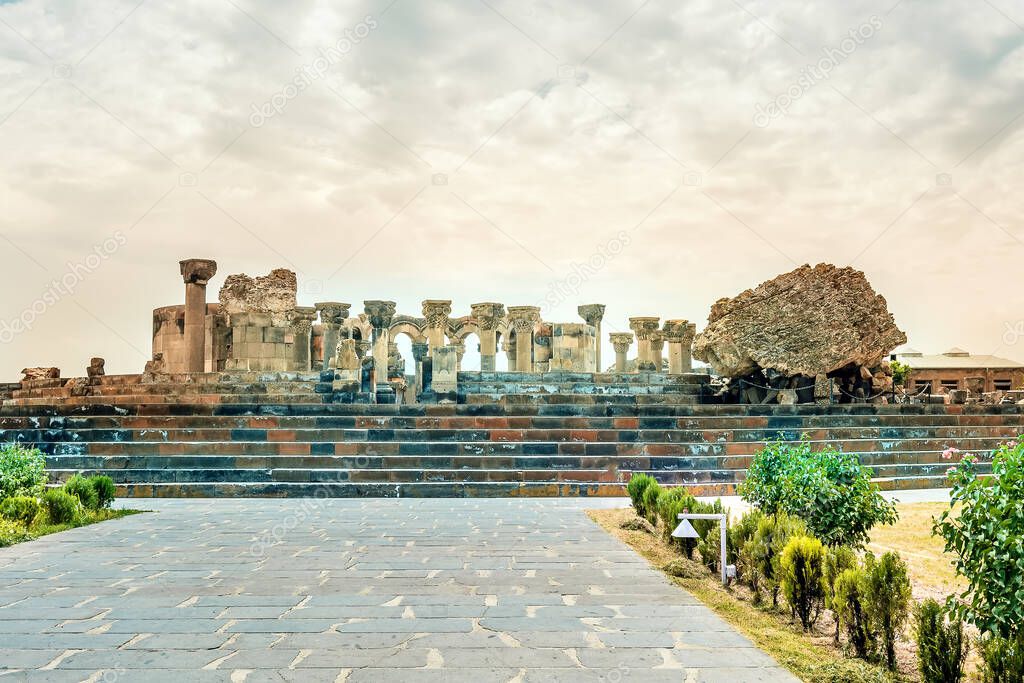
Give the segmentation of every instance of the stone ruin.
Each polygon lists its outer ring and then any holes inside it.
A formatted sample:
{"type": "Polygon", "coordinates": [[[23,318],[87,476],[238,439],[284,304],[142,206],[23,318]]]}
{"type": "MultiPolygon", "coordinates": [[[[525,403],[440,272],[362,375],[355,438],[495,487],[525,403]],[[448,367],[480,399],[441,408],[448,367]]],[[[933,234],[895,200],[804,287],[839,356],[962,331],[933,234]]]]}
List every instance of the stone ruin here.
{"type": "Polygon", "coordinates": [[[813,268],[807,264],[731,298],[718,300],[712,308],[707,327],[696,337],[693,349],[695,357],[710,364],[717,375],[728,380],[718,395],[726,402],[763,403],[858,402],[881,399],[893,389],[892,374],[885,359],[893,349],[906,342],[906,335],[896,326],[885,299],[874,291],[861,271],[821,263],[813,268]]]}
{"type": "Polygon", "coordinates": [[[540,307],[474,302],[467,313],[454,317],[451,300],[426,299],[417,315],[398,313],[394,301],[366,300],[358,313],[349,302],[326,301],[310,306],[298,306],[296,274],[279,268],[264,276],[228,275],[214,303],[207,303],[207,285],[217,271],[216,261],[191,258],[180,263],[186,303],[153,310],[153,354],[142,375],[106,377],[102,359],[94,358],[83,381],[61,379],[57,368],[27,368],[24,383],[40,389],[72,385],[80,392],[104,383],[180,384],[200,381],[202,375],[241,378],[256,373],[253,382],[314,382],[337,401],[368,402],[457,401],[466,339],[474,333],[479,339],[481,370],[472,382],[491,382],[499,393],[526,382],[554,392],[562,381],[583,392],[601,393],[609,384],[643,386],[660,391],[697,391],[701,403],[818,403],[874,401],[892,389],[892,374],[883,358],[907,338],[895,325],[884,298],[875,293],[861,271],[829,265],[804,266],[714,305],[706,327],[698,336],[696,325],[686,320],[644,316],[628,318],[631,332],[613,331],[608,338],[614,351],[614,363],[601,373],[603,304],[580,305],[578,322],[544,321],[540,307]],[[708,375],[693,372],[693,357],[709,363],[718,379],[710,385],[708,375]],[[412,340],[412,358],[402,357],[394,340],[403,333],[412,340]],[[508,372],[495,374],[499,352],[506,353],[508,372]],[[635,341],[637,358],[627,357],[635,341]]]}

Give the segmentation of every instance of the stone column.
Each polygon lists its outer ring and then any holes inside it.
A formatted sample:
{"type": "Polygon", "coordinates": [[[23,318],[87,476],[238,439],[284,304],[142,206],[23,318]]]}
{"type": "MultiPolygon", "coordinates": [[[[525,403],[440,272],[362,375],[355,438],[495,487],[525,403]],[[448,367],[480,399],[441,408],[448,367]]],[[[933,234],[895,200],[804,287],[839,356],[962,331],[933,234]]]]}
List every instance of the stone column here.
{"type": "Polygon", "coordinates": [[[456,355],[456,372],[462,372],[461,364],[466,350],[466,346],[462,343],[450,345],[455,349],[456,355]]]}
{"type": "Polygon", "coordinates": [[[449,317],[452,311],[451,300],[423,300],[422,305],[422,312],[427,324],[426,333],[427,339],[430,349],[431,356],[435,357],[436,351],[446,346],[445,337],[448,330],[449,317]]]}
{"type": "Polygon", "coordinates": [[[627,369],[627,355],[635,336],[631,333],[611,333],[610,340],[616,353],[615,370],[618,373],[625,373],[627,369]]]}
{"type": "Polygon", "coordinates": [[[655,372],[661,372],[663,367],[663,352],[665,341],[664,334],[659,330],[650,334],[651,354],[651,360],[654,366],[655,372]]]}
{"type": "Polygon", "coordinates": [[[334,302],[321,302],[315,304],[315,310],[319,312],[323,329],[323,361],[321,370],[325,371],[331,368],[331,363],[334,358],[338,344],[340,331],[345,319],[348,318],[351,305],[346,303],[334,302]]]}
{"type": "Polygon", "coordinates": [[[503,347],[507,357],[507,367],[509,372],[516,372],[516,345],[514,340],[509,333],[512,330],[510,326],[503,341],[503,347]]]}
{"type": "Polygon", "coordinates": [[[533,306],[518,306],[508,308],[509,321],[516,334],[515,344],[516,350],[516,372],[533,372],[533,346],[534,328],[540,320],[540,308],[533,306]]]}
{"type": "Polygon", "coordinates": [[[588,305],[582,305],[578,307],[578,312],[588,325],[595,327],[595,349],[596,367],[595,372],[599,373],[603,371],[601,352],[602,340],[601,329],[601,325],[606,308],[603,304],[590,304],[588,305]]]}
{"type": "Polygon", "coordinates": [[[636,335],[638,342],[637,372],[654,371],[652,352],[651,335],[659,330],[659,317],[634,317],[629,319],[630,327],[636,335]]]}
{"type": "Polygon", "coordinates": [[[496,367],[497,341],[497,329],[503,318],[505,313],[503,304],[491,302],[471,304],[471,317],[476,323],[479,331],[481,363],[481,372],[494,372],[496,367]]]}
{"type": "Polygon", "coordinates": [[[412,342],[412,351],[414,359],[416,372],[415,387],[415,392],[417,397],[422,393],[424,388],[423,377],[423,361],[427,358],[429,351],[429,344],[426,342],[412,342]]]}
{"type": "Polygon", "coordinates": [[[374,375],[371,387],[375,393],[378,387],[387,386],[388,375],[389,329],[394,317],[396,306],[395,302],[389,301],[369,300],[364,302],[365,312],[370,323],[373,328],[373,347],[374,375]]]}
{"type": "Polygon", "coordinates": [[[204,259],[188,259],[180,262],[180,270],[185,286],[185,313],[184,330],[185,366],[186,372],[201,373],[205,371],[206,311],[206,288],[209,281],[217,272],[216,261],[204,259]]]}
{"type": "Polygon", "coordinates": [[[293,335],[293,351],[292,362],[295,370],[301,372],[307,372],[311,370],[311,338],[312,324],[316,317],[316,307],[297,307],[289,316],[289,322],[293,335]]]}
{"type": "Polygon", "coordinates": [[[663,333],[668,342],[669,356],[669,374],[684,374],[692,371],[692,364],[691,347],[695,334],[696,326],[685,320],[669,320],[664,323],[663,333]]]}

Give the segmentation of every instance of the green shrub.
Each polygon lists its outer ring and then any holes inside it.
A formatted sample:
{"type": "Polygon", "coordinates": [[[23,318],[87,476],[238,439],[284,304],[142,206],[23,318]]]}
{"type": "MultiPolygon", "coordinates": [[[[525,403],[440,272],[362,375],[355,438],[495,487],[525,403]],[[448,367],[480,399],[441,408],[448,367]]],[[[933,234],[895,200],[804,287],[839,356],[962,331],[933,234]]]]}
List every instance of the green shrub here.
{"type": "Polygon", "coordinates": [[[17,522],[0,517],[0,547],[6,547],[25,540],[30,536],[25,526],[17,522]]]}
{"type": "Polygon", "coordinates": [[[0,502],[0,517],[19,523],[26,527],[30,526],[32,522],[40,511],[41,507],[37,499],[29,496],[15,496],[6,499],[0,502]]]}
{"type": "Polygon", "coordinates": [[[747,580],[754,594],[755,602],[761,602],[766,594],[771,596],[773,607],[778,605],[779,583],[779,567],[780,555],[791,537],[806,534],[806,527],[802,521],[784,514],[776,516],[766,516],[761,519],[753,536],[745,545],[742,555],[742,561],[747,570],[747,580]]]}
{"type": "Polygon", "coordinates": [[[834,642],[838,647],[840,635],[840,629],[838,613],[834,603],[834,587],[839,574],[848,569],[856,569],[858,565],[858,559],[856,553],[850,548],[846,546],[839,546],[829,550],[826,555],[823,570],[823,578],[824,606],[833,612],[835,624],[834,642]]]}
{"type": "Polygon", "coordinates": [[[809,630],[818,619],[824,602],[823,569],[826,552],[821,542],[817,539],[807,536],[795,536],[789,540],[783,550],[780,560],[780,580],[783,594],[788,604],[799,619],[805,631],[809,630]]]}
{"type": "Polygon", "coordinates": [[[833,605],[841,624],[847,635],[849,643],[858,657],[867,659],[875,650],[875,634],[871,623],[867,606],[866,589],[868,581],[867,573],[861,568],[843,570],[836,579],[833,590],[833,605]]]}
{"type": "Polygon", "coordinates": [[[745,580],[745,575],[748,570],[743,561],[743,549],[756,532],[759,524],[764,515],[760,510],[753,508],[743,515],[737,524],[730,526],[727,533],[727,551],[728,561],[736,565],[738,577],[745,580]]]}
{"type": "Polygon", "coordinates": [[[886,552],[877,561],[872,553],[867,553],[865,557],[865,571],[867,578],[865,597],[870,622],[874,625],[880,638],[885,662],[890,670],[896,670],[895,644],[909,615],[911,587],[906,564],[896,552],[886,552]]]}
{"type": "Polygon", "coordinates": [[[642,517],[647,517],[647,511],[644,502],[643,494],[651,484],[656,484],[656,480],[651,476],[640,473],[634,473],[627,485],[627,492],[631,499],[633,507],[638,515],[642,517]]]}
{"type": "Polygon", "coordinates": [[[103,475],[95,475],[87,479],[96,493],[97,501],[97,509],[102,509],[110,507],[116,496],[116,487],[113,481],[109,476],[103,475]]]}
{"type": "Polygon", "coordinates": [[[59,525],[72,523],[77,520],[80,509],[80,502],[78,498],[62,489],[50,489],[43,494],[43,502],[51,524],[59,525]]]}
{"type": "Polygon", "coordinates": [[[18,444],[2,444],[0,448],[0,500],[18,495],[33,496],[41,495],[46,483],[45,458],[39,450],[34,448],[26,448],[18,444]]]}
{"type": "Polygon", "coordinates": [[[98,498],[97,491],[87,479],[78,474],[74,474],[64,485],[62,489],[69,494],[77,498],[83,507],[88,510],[95,510],[98,506],[98,498]]]}
{"type": "Polygon", "coordinates": [[[1013,638],[1005,638],[998,636],[992,635],[980,640],[980,649],[983,663],[982,672],[982,679],[984,683],[1019,683],[1024,680],[1024,638],[1017,636],[1013,638]]]}
{"type": "Polygon", "coordinates": [[[919,669],[921,673],[923,683],[958,683],[963,679],[964,668],[969,650],[969,644],[964,632],[964,626],[962,621],[955,619],[947,621],[945,609],[936,600],[928,599],[918,605],[915,609],[915,637],[917,645],[919,669]]]}
{"type": "Polygon", "coordinates": [[[744,499],[768,514],[785,512],[803,519],[812,535],[831,547],[842,545],[861,547],[869,540],[868,531],[877,524],[892,524],[898,519],[895,504],[885,500],[870,479],[870,470],[861,465],[856,455],[843,453],[830,447],[814,453],[808,440],[795,443],[772,442],[756,455],[739,490],[744,499]]]}
{"type": "Polygon", "coordinates": [[[958,617],[976,626],[982,633],[1012,638],[1024,633],[1024,543],[1024,507],[1020,502],[1024,497],[1024,436],[1003,445],[994,451],[991,477],[983,480],[976,471],[976,459],[969,455],[949,471],[951,489],[950,510],[942,513],[934,529],[945,541],[945,550],[957,556],[955,567],[958,574],[966,578],[968,587],[958,600],[950,600],[950,606],[958,617]],[[952,513],[958,507],[958,516],[952,513]]]}
{"type": "Polygon", "coordinates": [[[680,523],[678,515],[686,511],[692,512],[698,502],[685,488],[679,487],[665,490],[657,500],[657,516],[661,523],[662,534],[665,540],[671,542],[680,547],[687,558],[692,557],[693,549],[697,546],[694,539],[672,539],[671,534],[680,523]]]}
{"type": "Polygon", "coordinates": [[[645,516],[651,524],[656,525],[658,517],[657,510],[659,499],[664,491],[656,482],[648,485],[645,489],[641,497],[643,507],[645,511],[645,516]]]}

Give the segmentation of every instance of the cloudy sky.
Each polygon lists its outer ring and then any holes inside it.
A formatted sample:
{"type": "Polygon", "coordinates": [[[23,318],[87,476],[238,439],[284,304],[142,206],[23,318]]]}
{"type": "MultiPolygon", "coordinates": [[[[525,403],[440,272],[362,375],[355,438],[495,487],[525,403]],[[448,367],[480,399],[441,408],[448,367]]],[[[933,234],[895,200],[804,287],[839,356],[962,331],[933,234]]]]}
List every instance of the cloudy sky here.
{"type": "Polygon", "coordinates": [[[1009,0],[915,0],[843,3],[778,0],[623,1],[481,0],[322,2],[251,0],[76,2],[0,1],[0,239],[5,284],[0,292],[0,372],[11,382],[24,365],[61,365],[66,375],[82,374],[90,356],[106,356],[108,372],[138,372],[150,354],[150,309],[183,301],[178,259],[209,256],[221,264],[210,299],[227,274],[289,267],[300,276],[300,301],[395,299],[401,312],[417,314],[424,298],[453,298],[456,316],[481,300],[543,305],[548,320],[574,320],[577,303],[605,302],[607,330],[624,330],[631,314],[691,319],[702,326],[712,303],[803,263],[831,262],[863,268],[917,348],[928,353],[955,346],[1024,360],[1024,225],[1024,87],[1024,8],[1009,0]]]}

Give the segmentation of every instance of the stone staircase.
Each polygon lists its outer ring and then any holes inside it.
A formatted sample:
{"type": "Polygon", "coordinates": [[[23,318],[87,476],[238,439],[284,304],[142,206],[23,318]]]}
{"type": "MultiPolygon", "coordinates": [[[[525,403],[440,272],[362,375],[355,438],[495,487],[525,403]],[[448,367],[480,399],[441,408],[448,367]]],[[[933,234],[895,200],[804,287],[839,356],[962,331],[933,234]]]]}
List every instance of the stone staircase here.
{"type": "MultiPolygon", "coordinates": [[[[0,409],[0,440],[36,444],[45,452],[54,484],[77,472],[109,474],[117,482],[120,495],[140,497],[265,496],[619,496],[633,471],[650,473],[665,485],[687,485],[700,495],[733,494],[755,452],[769,439],[797,440],[804,434],[817,445],[831,444],[859,455],[884,489],[942,487],[950,463],[939,456],[948,447],[984,454],[1023,431],[1021,406],[737,406],[697,404],[699,389],[656,391],[658,385],[608,381],[608,391],[592,390],[568,376],[559,379],[523,377],[517,393],[501,393],[502,379],[482,374],[460,385],[460,403],[448,405],[359,405],[324,402],[311,377],[277,377],[269,383],[279,389],[290,381],[305,387],[295,393],[271,389],[256,381],[173,383],[177,392],[65,398],[56,402],[27,388],[0,409]]],[[[662,386],[691,384],[668,378],[662,386]]]]}

